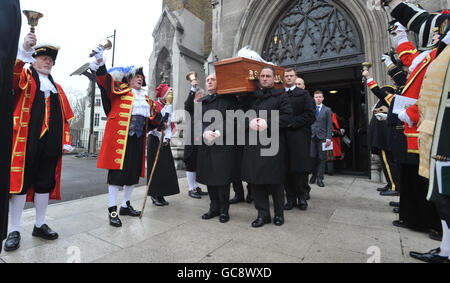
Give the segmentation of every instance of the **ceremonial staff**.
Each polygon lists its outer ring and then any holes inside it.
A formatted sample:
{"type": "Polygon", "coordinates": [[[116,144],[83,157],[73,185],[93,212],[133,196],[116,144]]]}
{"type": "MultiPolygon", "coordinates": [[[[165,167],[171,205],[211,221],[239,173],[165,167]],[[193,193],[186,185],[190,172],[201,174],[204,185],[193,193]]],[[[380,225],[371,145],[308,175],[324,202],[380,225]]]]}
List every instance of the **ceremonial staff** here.
{"type": "MultiPolygon", "coordinates": [[[[164,126],[161,132],[162,133],[160,141],[158,147],[156,155],[152,169],[147,186],[143,205],[140,216],[138,217],[141,219],[144,213],[145,208],[148,197],[148,195],[150,188],[151,183],[156,167],[159,158],[160,152],[164,139],[165,135],[165,131],[164,126]]],[[[173,95],[172,91],[168,94],[166,106],[167,105],[171,105],[173,101],[173,95]]],[[[168,118],[168,114],[167,112],[161,123],[163,125],[167,122],[168,118]]]]}

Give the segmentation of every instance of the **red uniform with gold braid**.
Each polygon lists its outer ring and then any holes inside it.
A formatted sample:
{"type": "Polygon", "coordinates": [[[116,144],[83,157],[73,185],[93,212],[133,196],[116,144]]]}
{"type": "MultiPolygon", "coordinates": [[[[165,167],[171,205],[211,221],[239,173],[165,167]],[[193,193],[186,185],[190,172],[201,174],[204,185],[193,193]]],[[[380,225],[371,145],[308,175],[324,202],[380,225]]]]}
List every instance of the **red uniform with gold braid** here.
{"type": "MultiPolygon", "coordinates": [[[[115,81],[109,73],[108,75],[105,68],[103,72],[97,71],[97,79],[100,86],[105,89],[109,100],[111,103],[111,107],[106,126],[103,140],[98,160],[97,167],[110,170],[122,170],[124,165],[125,155],[129,133],[130,122],[134,97],[132,90],[128,84],[119,81],[115,81]]],[[[156,103],[146,97],[147,100],[150,105],[151,111],[150,121],[156,118],[156,103]]],[[[142,164],[141,177],[145,178],[145,154],[142,157],[142,164]]],[[[145,153],[146,138],[144,136],[144,151],[145,153]]],[[[148,130],[148,120],[146,127],[148,130]]]]}
{"type": "MultiPolygon", "coordinates": [[[[17,59],[14,70],[13,84],[15,96],[14,101],[14,118],[13,145],[11,169],[11,179],[10,194],[19,194],[23,191],[24,180],[25,164],[27,149],[29,126],[31,115],[31,111],[37,90],[37,84],[33,75],[34,70],[31,68],[25,68],[25,63],[17,59]]],[[[55,83],[58,93],[59,102],[62,110],[63,128],[62,144],[71,145],[71,139],[69,123],[74,117],[73,113],[67,98],[61,86],[55,83]]],[[[56,167],[55,178],[56,184],[50,195],[50,199],[61,200],[61,194],[60,189],[61,179],[62,157],[60,157],[56,167]]],[[[46,115],[43,122],[41,136],[48,130],[48,123],[49,115],[46,115]]],[[[34,194],[33,186],[27,193],[27,201],[32,201],[34,194]]],[[[48,101],[46,104],[46,112],[50,111],[48,101]]]]}
{"type": "MultiPolygon", "coordinates": [[[[414,69],[410,75],[403,91],[403,96],[415,99],[418,99],[423,81],[427,70],[429,66],[436,56],[437,49],[435,49],[425,57],[414,69]]],[[[414,124],[411,128],[406,122],[405,125],[405,135],[407,136],[408,148],[408,152],[411,153],[419,154],[418,140],[419,134],[418,130],[418,125],[420,118],[419,110],[417,105],[413,105],[407,109],[406,113],[414,124]]],[[[399,45],[397,52],[402,62],[405,66],[410,67],[413,63],[413,62],[420,54],[411,42],[406,42],[399,45]]]]}

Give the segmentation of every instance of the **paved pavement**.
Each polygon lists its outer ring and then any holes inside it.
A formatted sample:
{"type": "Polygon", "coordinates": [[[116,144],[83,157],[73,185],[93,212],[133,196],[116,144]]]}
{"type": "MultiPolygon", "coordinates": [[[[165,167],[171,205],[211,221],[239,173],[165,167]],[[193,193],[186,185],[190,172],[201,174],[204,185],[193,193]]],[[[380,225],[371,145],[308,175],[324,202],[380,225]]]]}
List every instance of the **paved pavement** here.
{"type": "MultiPolygon", "coordinates": [[[[74,200],[81,199],[88,197],[95,196],[107,193],[107,177],[108,171],[106,170],[97,168],[97,159],[90,159],[76,158],[75,155],[64,155],[63,159],[61,187],[62,189],[62,201],[51,201],[50,203],[52,204],[74,200]]],[[[144,186],[146,181],[146,179],[141,178],[139,185],[144,186]]],[[[181,171],[178,173],[179,177],[185,177],[185,173],[181,171]]],[[[27,204],[25,208],[32,208],[33,204],[27,204]]]]}
{"type": "MultiPolygon", "coordinates": [[[[424,234],[394,227],[391,222],[398,218],[387,204],[396,198],[378,196],[376,189],[380,184],[363,179],[346,176],[333,176],[326,179],[326,188],[313,187],[309,210],[305,212],[297,210],[285,212],[286,224],[280,227],[270,224],[258,229],[249,226],[256,216],[255,206],[246,203],[230,206],[231,222],[222,225],[217,219],[203,221],[200,216],[208,210],[209,198],[195,199],[187,197],[187,182],[185,178],[180,179],[181,194],[166,199],[171,203],[168,207],[160,208],[148,203],[143,219],[122,217],[123,228],[109,227],[107,215],[107,194],[51,205],[48,209],[47,223],[60,234],[60,238],[52,243],[30,236],[35,218],[35,209],[25,210],[22,220],[22,245],[18,251],[0,254],[0,262],[69,262],[73,261],[94,262],[209,263],[213,262],[224,263],[333,263],[337,262],[364,263],[379,258],[382,263],[417,262],[408,255],[410,250],[425,251],[438,247],[440,243],[430,239],[424,234]]],[[[144,186],[135,190],[132,204],[139,209],[143,202],[144,186]]]]}

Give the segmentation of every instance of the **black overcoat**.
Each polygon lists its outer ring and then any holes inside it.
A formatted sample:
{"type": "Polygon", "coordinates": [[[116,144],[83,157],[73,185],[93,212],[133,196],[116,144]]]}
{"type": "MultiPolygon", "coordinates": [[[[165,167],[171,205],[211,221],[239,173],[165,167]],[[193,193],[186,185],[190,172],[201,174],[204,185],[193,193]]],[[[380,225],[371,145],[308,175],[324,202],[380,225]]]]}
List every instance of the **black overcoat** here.
{"type": "MultiPolygon", "coordinates": [[[[212,94],[204,97],[198,101],[202,103],[202,111],[204,116],[210,110],[216,110],[220,112],[223,118],[222,129],[208,129],[216,121],[204,122],[202,124],[203,133],[207,130],[219,130],[221,133],[222,145],[217,144],[207,145],[204,140],[198,148],[197,163],[197,181],[202,184],[209,186],[224,186],[240,179],[239,172],[240,174],[240,147],[235,144],[235,138],[230,146],[227,143],[227,136],[236,132],[235,126],[236,122],[232,119],[230,115],[226,115],[226,111],[236,111],[239,105],[236,98],[231,95],[224,95],[220,96],[216,94],[212,94]]],[[[199,121],[195,121],[197,124],[199,121]]]]}
{"type": "Polygon", "coordinates": [[[288,96],[292,107],[293,113],[292,120],[286,132],[288,155],[289,168],[288,173],[296,173],[311,172],[311,159],[310,155],[311,141],[311,126],[315,121],[315,105],[314,101],[307,91],[296,87],[293,91],[288,91],[288,96]]]}
{"type": "Polygon", "coordinates": [[[14,64],[16,58],[21,25],[21,12],[19,0],[2,0],[0,4],[0,94],[1,103],[0,104],[0,131],[2,134],[0,141],[0,252],[1,250],[1,241],[6,238],[7,231],[8,217],[9,187],[10,179],[10,167],[12,147],[13,98],[12,87],[12,80],[14,64]]]}
{"type": "Polygon", "coordinates": [[[253,94],[248,96],[247,100],[242,107],[246,110],[256,110],[258,117],[261,117],[261,110],[268,110],[268,136],[271,137],[276,133],[272,132],[272,122],[279,125],[279,147],[274,156],[262,156],[261,149],[269,149],[271,145],[263,146],[259,138],[256,145],[249,144],[249,135],[251,130],[249,127],[249,119],[246,120],[247,137],[246,144],[243,149],[242,166],[241,175],[242,173],[242,180],[252,184],[280,185],[285,183],[287,172],[287,147],[285,135],[285,130],[292,121],[292,108],[288,97],[284,90],[272,88],[270,89],[259,89],[253,94]],[[272,110],[279,111],[279,120],[272,119],[270,111],[272,110]]]}

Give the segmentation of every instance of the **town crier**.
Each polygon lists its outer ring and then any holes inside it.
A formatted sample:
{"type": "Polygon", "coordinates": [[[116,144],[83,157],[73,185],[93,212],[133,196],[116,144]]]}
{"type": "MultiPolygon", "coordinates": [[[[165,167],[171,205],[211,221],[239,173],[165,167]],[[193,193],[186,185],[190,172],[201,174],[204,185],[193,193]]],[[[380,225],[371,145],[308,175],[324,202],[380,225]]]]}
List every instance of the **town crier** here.
{"type": "Polygon", "coordinates": [[[103,50],[98,46],[95,50],[97,61],[90,65],[91,70],[95,71],[102,94],[103,107],[108,118],[98,160],[97,167],[109,170],[107,179],[109,195],[109,217],[110,225],[114,227],[121,227],[122,223],[118,216],[125,216],[138,217],[141,213],[133,208],[130,202],[132,193],[140,177],[145,178],[145,157],[146,137],[149,121],[151,117],[153,102],[149,100],[147,93],[143,88],[146,84],[142,67],[137,67],[113,68],[107,71],[103,57],[103,50]],[[118,215],[116,200],[118,191],[123,188],[124,198],[118,215]]]}
{"type": "Polygon", "coordinates": [[[151,198],[154,205],[161,207],[170,205],[163,197],[175,195],[180,193],[177,174],[170,144],[172,136],[176,133],[176,128],[173,122],[173,90],[168,84],[161,84],[156,89],[156,102],[153,102],[155,109],[154,117],[150,121],[150,131],[148,135],[147,150],[147,183],[151,180],[150,189],[148,194],[151,198]],[[154,171],[153,176],[150,175],[154,166],[154,171]],[[158,148],[161,143],[158,154],[158,148]],[[157,154],[159,158],[156,160],[157,154]]]}
{"type": "Polygon", "coordinates": [[[66,96],[60,85],[56,84],[50,74],[55,62],[59,49],[53,45],[43,44],[36,46],[37,39],[34,33],[28,33],[25,38],[23,45],[19,49],[13,76],[14,97],[13,136],[13,147],[11,164],[10,207],[10,232],[5,243],[5,251],[12,251],[18,249],[20,245],[20,221],[23,209],[26,201],[34,201],[36,209],[36,223],[31,235],[48,240],[55,240],[59,236],[45,222],[46,212],[49,199],[61,200],[60,190],[62,154],[72,150],[69,123],[74,117],[73,113],[66,96]],[[24,65],[29,62],[32,66],[24,65]]]}

